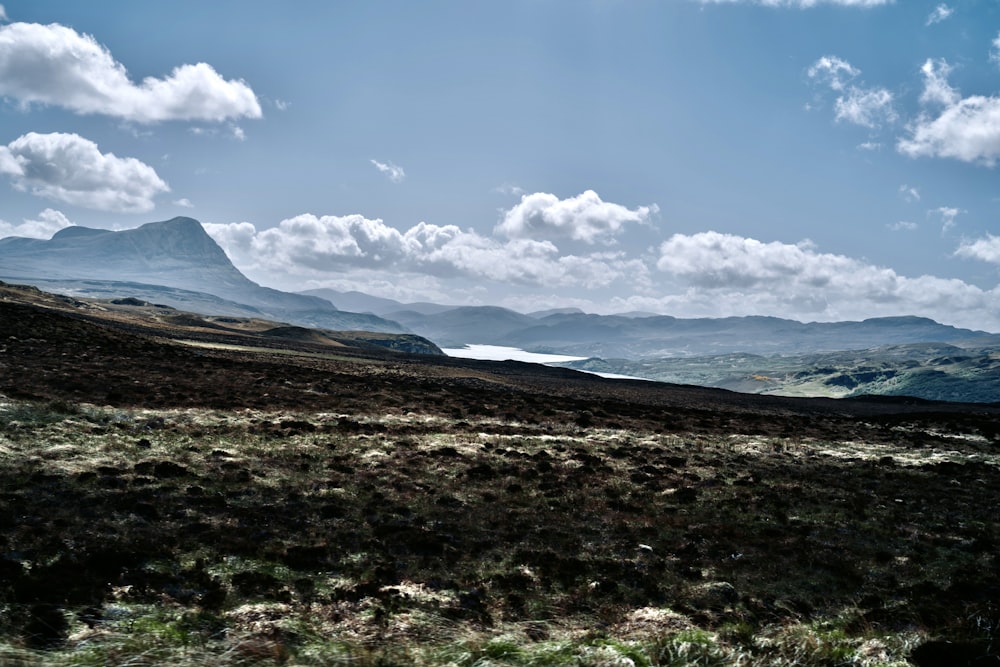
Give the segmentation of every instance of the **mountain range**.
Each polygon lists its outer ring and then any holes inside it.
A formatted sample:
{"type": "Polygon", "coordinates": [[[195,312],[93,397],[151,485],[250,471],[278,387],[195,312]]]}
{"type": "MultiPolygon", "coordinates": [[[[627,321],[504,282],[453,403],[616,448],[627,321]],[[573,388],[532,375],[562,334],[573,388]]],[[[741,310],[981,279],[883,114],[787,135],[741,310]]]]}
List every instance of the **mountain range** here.
{"type": "Polygon", "coordinates": [[[644,313],[605,315],[589,314],[570,307],[526,314],[491,306],[446,306],[424,302],[408,304],[353,292],[320,289],[304,292],[339,304],[350,303],[351,308],[389,318],[444,347],[458,347],[468,344],[484,344],[516,347],[535,352],[549,352],[586,357],[633,359],[692,357],[736,353],[767,355],[806,354],[930,342],[951,344],[963,347],[1000,345],[1000,335],[944,325],[926,318],[912,316],[873,318],[858,322],[802,322],[774,317],[761,316],[687,319],[644,313]]]}

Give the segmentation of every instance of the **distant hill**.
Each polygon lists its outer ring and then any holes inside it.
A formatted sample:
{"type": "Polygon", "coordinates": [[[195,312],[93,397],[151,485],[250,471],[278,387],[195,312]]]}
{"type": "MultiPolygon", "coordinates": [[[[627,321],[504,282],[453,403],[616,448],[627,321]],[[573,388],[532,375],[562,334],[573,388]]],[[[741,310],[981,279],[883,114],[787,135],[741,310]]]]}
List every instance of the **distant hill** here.
{"type": "Polygon", "coordinates": [[[575,312],[559,312],[539,318],[496,307],[461,307],[430,315],[411,311],[387,313],[389,317],[444,347],[453,347],[468,344],[486,344],[516,347],[535,352],[551,352],[586,357],[637,359],[704,356],[737,353],[784,355],[866,349],[882,346],[916,343],[945,343],[962,346],[987,346],[1000,344],[1000,335],[957,328],[918,317],[873,318],[859,322],[805,323],[774,317],[744,317],[685,319],[663,316],[598,315],[575,312]]]}
{"type": "Polygon", "coordinates": [[[715,387],[746,393],[788,396],[849,398],[867,395],[909,396],[938,401],[1000,403],[1000,346],[981,348],[964,348],[941,343],[917,343],[860,350],[784,356],[768,356],[740,353],[704,357],[631,360],[593,358],[558,365],[591,372],[624,374],[670,383],[715,387]]]}
{"type": "Polygon", "coordinates": [[[412,311],[427,315],[432,315],[452,309],[457,306],[424,302],[404,303],[391,299],[369,295],[358,291],[340,291],[329,288],[320,288],[299,292],[300,294],[319,297],[330,301],[339,308],[364,313],[370,313],[382,316],[386,316],[390,313],[402,311],[412,311]]]}
{"type": "Polygon", "coordinates": [[[204,230],[199,222],[191,218],[178,217],[167,221],[148,223],[135,229],[114,231],[74,226],[63,229],[47,240],[12,237],[0,239],[0,278],[13,282],[35,284],[49,290],[107,298],[111,296],[130,296],[207,314],[237,314],[264,317],[293,324],[331,329],[355,329],[386,332],[406,332],[400,324],[376,316],[340,311],[326,299],[267,288],[248,279],[234,266],[221,248],[204,230]]]}

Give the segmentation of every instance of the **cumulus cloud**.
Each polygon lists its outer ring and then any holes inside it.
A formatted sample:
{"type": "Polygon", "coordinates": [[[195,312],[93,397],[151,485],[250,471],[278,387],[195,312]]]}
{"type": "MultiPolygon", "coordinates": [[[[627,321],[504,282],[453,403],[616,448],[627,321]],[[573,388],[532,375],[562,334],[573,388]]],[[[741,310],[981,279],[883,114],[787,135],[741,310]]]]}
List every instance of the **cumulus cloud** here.
{"type": "Polygon", "coordinates": [[[73,224],[62,212],[47,207],[38,215],[37,219],[24,219],[21,224],[15,224],[0,220],[0,238],[11,236],[45,239],[49,239],[58,231],[73,224]]]}
{"type": "Polygon", "coordinates": [[[927,18],[925,25],[930,26],[945,21],[954,13],[954,9],[946,4],[942,3],[937,5],[927,18]]]}
{"type": "Polygon", "coordinates": [[[405,172],[403,168],[391,162],[385,163],[380,162],[374,159],[370,159],[371,164],[375,166],[377,170],[387,176],[388,179],[394,183],[400,183],[405,177],[405,172]]]}
{"type": "Polygon", "coordinates": [[[711,316],[769,313],[787,313],[802,319],[834,320],[920,313],[943,321],[982,328],[984,312],[996,312],[1000,302],[1000,288],[984,290],[956,279],[945,279],[932,276],[905,277],[888,268],[880,267],[846,256],[820,252],[809,242],[790,244],[779,242],[766,243],[754,239],[714,232],[705,232],[692,235],[676,234],[661,245],[657,269],[688,288],[665,297],[645,297],[628,300],[630,307],[660,310],[671,307],[711,316]]]}
{"type": "Polygon", "coordinates": [[[350,269],[373,270],[432,275],[440,277],[474,277],[507,284],[598,287],[634,274],[639,280],[645,272],[641,264],[618,253],[603,253],[588,255],[563,255],[552,242],[529,239],[498,240],[453,225],[439,226],[422,222],[402,232],[378,219],[368,219],[361,215],[327,216],[304,214],[281,221],[277,227],[259,230],[249,222],[204,225],[207,231],[227,252],[236,264],[252,273],[307,274],[312,278],[329,277],[350,269]]]}
{"type": "Polygon", "coordinates": [[[544,238],[566,238],[592,244],[599,242],[611,242],[627,223],[644,223],[660,210],[656,204],[629,209],[621,205],[603,201],[595,191],[587,190],[579,195],[561,200],[555,195],[547,193],[535,193],[522,196],[520,203],[506,212],[495,230],[511,239],[544,238]]]}
{"type": "MultiPolygon", "coordinates": [[[[550,240],[492,237],[451,225],[441,226],[422,222],[407,229],[397,229],[379,220],[358,215],[326,216],[303,214],[264,230],[248,222],[204,225],[237,265],[252,277],[271,284],[334,286],[415,300],[426,298],[453,303],[534,303],[540,309],[573,297],[578,305],[594,312],[638,310],[665,312],[681,317],[775,314],[802,320],[838,320],[891,315],[920,314],[956,325],[1000,328],[1000,319],[983,320],[983,313],[1000,313],[1000,288],[986,291],[963,282],[930,276],[908,277],[852,257],[821,252],[811,243],[764,242],[749,238],[713,232],[674,235],[660,246],[654,259],[632,256],[617,250],[587,254],[566,254],[550,240]],[[632,295],[614,297],[609,304],[586,301],[599,293],[621,295],[626,284],[632,295]],[[575,292],[580,286],[590,290],[586,299],[575,292]]],[[[987,256],[985,244],[971,244],[959,254],[972,257],[987,256]]],[[[900,223],[900,232],[910,228],[908,223],[900,223]]]]}
{"type": "Polygon", "coordinates": [[[0,148],[0,173],[11,177],[15,188],[43,197],[91,209],[118,212],[147,212],[154,208],[153,198],[158,194],[169,191],[169,187],[156,173],[152,167],[134,158],[120,158],[111,153],[101,153],[96,143],[74,134],[62,133],[42,134],[31,132],[0,148]]]}
{"type": "Polygon", "coordinates": [[[985,238],[969,241],[963,241],[959,247],[955,252],[956,256],[975,259],[1000,265],[1000,236],[995,236],[991,234],[987,234],[985,238]]]}
{"type": "Polygon", "coordinates": [[[948,84],[947,77],[951,69],[945,60],[927,60],[921,69],[926,82],[920,100],[925,103],[944,107],[937,116],[925,112],[908,128],[910,136],[899,140],[896,146],[898,151],[912,158],[923,157],[945,157],[992,167],[1000,156],[1000,98],[976,95],[962,98],[959,92],[948,84]]]}
{"type": "Polygon", "coordinates": [[[3,5],[0,5],[0,22],[6,22],[9,20],[5,9],[3,5]]]}
{"type": "Polygon", "coordinates": [[[185,208],[193,208],[193,203],[187,198],[183,198],[173,201],[174,205],[185,208]]]}
{"type": "Polygon", "coordinates": [[[164,78],[147,77],[140,84],[132,83],[124,66],[113,59],[110,52],[92,37],[58,24],[11,23],[0,27],[0,95],[16,98],[25,104],[36,103],[61,106],[81,114],[104,114],[140,123],[151,123],[173,120],[221,121],[244,117],[259,118],[262,114],[260,105],[252,89],[243,80],[226,80],[206,63],[180,65],[164,78]]]}
{"type": "Polygon", "coordinates": [[[885,88],[866,87],[852,83],[862,72],[847,61],[835,56],[822,56],[807,71],[809,78],[827,86],[838,94],[834,107],[836,120],[848,122],[870,128],[875,128],[884,121],[891,122],[896,121],[897,115],[893,107],[894,95],[885,88]]]}
{"type": "Polygon", "coordinates": [[[896,0],[697,0],[703,4],[739,4],[758,5],[768,7],[810,8],[823,5],[850,7],[869,8],[892,4],[896,0]]]}

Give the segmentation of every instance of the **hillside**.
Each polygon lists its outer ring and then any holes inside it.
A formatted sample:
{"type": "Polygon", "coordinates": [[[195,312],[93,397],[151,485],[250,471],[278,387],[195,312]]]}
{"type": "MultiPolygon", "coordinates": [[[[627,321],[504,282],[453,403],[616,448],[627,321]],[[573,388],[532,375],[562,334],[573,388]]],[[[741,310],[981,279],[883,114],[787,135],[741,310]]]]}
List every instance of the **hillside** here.
{"type": "Polygon", "coordinates": [[[346,304],[387,317],[447,348],[473,344],[490,344],[565,355],[636,360],[664,358],[700,357],[725,354],[792,355],[867,349],[884,346],[942,342],[967,348],[1000,345],[999,334],[952,327],[921,317],[895,317],[873,318],[857,322],[801,322],[775,317],[760,316],[689,319],[643,313],[612,315],[587,314],[574,309],[557,309],[526,314],[491,306],[446,306],[438,304],[404,304],[357,293],[339,293],[332,290],[312,290],[309,294],[321,294],[336,304],[346,304]]]}
{"type": "Polygon", "coordinates": [[[559,364],[565,367],[593,372],[622,374],[666,382],[717,387],[741,392],[789,396],[857,397],[865,395],[910,396],[932,400],[991,403],[1000,401],[1000,346],[984,348],[965,348],[939,343],[918,343],[860,350],[785,356],[767,356],[748,354],[732,354],[702,357],[634,360],[596,358],[559,364]]]}
{"type": "Polygon", "coordinates": [[[94,303],[3,285],[0,297],[0,657],[9,664],[194,665],[673,665],[956,665],[993,659],[1000,579],[993,559],[1000,536],[993,500],[1000,478],[1000,407],[905,399],[794,399],[599,377],[564,369],[403,354],[331,333],[180,312],[132,300],[94,303]]]}

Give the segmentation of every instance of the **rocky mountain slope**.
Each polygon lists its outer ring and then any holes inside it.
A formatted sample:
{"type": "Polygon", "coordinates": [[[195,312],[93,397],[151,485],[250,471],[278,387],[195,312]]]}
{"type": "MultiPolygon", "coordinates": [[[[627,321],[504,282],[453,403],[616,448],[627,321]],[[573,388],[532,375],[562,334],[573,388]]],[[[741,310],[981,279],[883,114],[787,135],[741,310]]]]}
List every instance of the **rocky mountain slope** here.
{"type": "Polygon", "coordinates": [[[133,297],[209,314],[225,313],[258,316],[299,325],[338,329],[357,329],[403,333],[404,329],[398,324],[373,315],[341,312],[326,299],[267,288],[248,279],[235,267],[218,244],[206,233],[199,222],[190,218],[178,217],[167,221],[148,223],[135,229],[113,231],[72,226],[59,231],[49,240],[9,237],[0,239],[0,279],[38,285],[48,290],[79,295],[133,297]]]}

